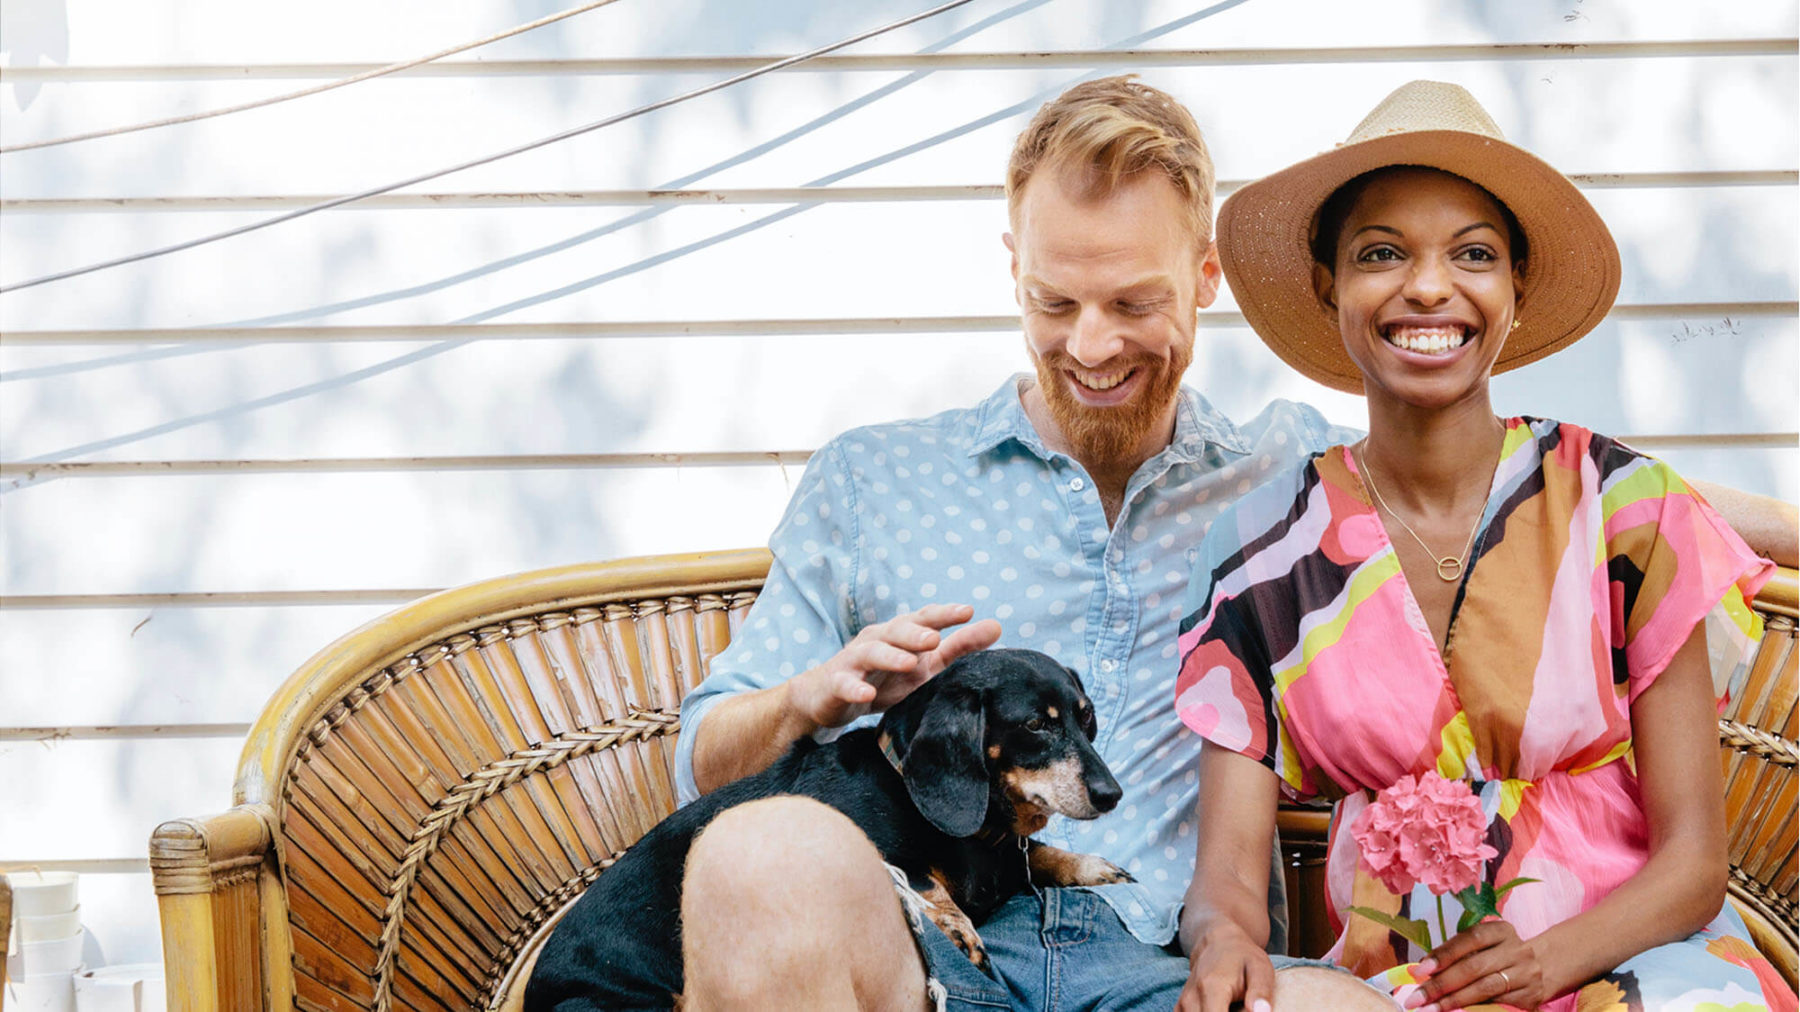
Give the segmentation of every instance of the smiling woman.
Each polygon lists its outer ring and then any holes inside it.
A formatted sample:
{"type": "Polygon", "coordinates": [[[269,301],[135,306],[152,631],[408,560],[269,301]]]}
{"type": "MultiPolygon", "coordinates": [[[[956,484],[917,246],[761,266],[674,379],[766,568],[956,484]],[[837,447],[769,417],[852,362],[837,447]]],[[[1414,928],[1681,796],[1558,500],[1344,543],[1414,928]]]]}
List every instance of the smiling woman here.
{"type": "Polygon", "coordinates": [[[1720,993],[1738,1008],[1793,1008],[1793,992],[1744,961],[1749,933],[1726,899],[1726,832],[1713,717],[1740,690],[1763,625],[1747,604],[1773,571],[1668,466],[1576,425],[1494,414],[1489,378],[1575,342],[1607,312],[1618,286],[1619,262],[1609,231],[1571,183],[1502,137],[1472,96],[1457,86],[1414,81],[1385,99],[1343,146],[1242,189],[1220,213],[1224,267],[1258,335],[1308,376],[1367,395],[1370,435],[1355,447],[1335,447],[1252,492],[1215,523],[1201,549],[1183,628],[1177,710],[1209,742],[1202,756],[1199,868],[1189,898],[1200,939],[1201,990],[1227,992],[1264,957],[1243,945],[1244,922],[1209,899],[1258,869],[1240,856],[1263,828],[1244,818],[1274,792],[1338,797],[1335,826],[1349,825],[1395,782],[1434,772],[1480,805],[1486,885],[1526,881],[1497,899],[1498,914],[1452,934],[1440,915],[1424,946],[1355,911],[1431,923],[1432,889],[1383,879],[1355,834],[1335,833],[1327,866],[1327,897],[1343,927],[1330,957],[1413,1008],[1518,1007],[1570,1012],[1579,1007],[1679,1008],[1720,993]]]}

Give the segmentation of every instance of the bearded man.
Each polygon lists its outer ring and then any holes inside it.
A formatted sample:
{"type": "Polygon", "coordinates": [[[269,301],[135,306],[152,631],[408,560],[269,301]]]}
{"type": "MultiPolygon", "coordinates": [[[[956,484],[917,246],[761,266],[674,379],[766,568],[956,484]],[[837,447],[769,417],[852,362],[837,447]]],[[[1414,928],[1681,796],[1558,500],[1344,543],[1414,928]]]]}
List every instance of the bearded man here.
{"type": "MultiPolygon", "coordinates": [[[[1174,719],[1171,694],[1187,558],[1216,512],[1256,483],[1315,449],[1353,438],[1304,405],[1281,402],[1237,426],[1180,382],[1193,354],[1197,314],[1216,298],[1222,272],[1211,238],[1214,169],[1192,115],[1166,94],[1122,76],[1081,84],[1043,108],[1017,142],[1007,173],[1012,271],[1033,373],[1016,376],[974,408],[847,432],[816,452],[771,543],[775,565],[735,644],[713,660],[711,676],[684,702],[677,765],[684,800],[765,767],[802,735],[826,735],[878,713],[959,656],[999,641],[1048,653],[1080,674],[1097,712],[1099,749],[1126,792],[1114,811],[1090,823],[1055,818],[1037,840],[1110,859],[1138,881],[1089,889],[1049,889],[1017,895],[980,930],[999,980],[982,975],[930,922],[910,929],[891,877],[862,833],[832,809],[799,799],[774,799],[728,810],[696,842],[690,856],[683,914],[688,1008],[920,1008],[935,998],[957,1008],[1173,1008],[1189,970],[1175,943],[1181,897],[1193,873],[1197,739],[1174,719]]],[[[1273,875],[1272,948],[1281,948],[1280,874],[1273,875]]]]}

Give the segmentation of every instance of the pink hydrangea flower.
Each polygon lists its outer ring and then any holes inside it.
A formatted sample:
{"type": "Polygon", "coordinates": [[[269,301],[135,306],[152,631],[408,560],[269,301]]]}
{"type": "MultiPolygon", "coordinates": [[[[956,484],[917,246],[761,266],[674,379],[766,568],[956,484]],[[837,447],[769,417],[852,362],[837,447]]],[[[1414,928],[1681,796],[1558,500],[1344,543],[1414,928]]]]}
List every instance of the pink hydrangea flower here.
{"type": "Polygon", "coordinates": [[[1392,893],[1404,896],[1419,882],[1440,897],[1479,884],[1485,862],[1498,852],[1484,842],[1487,823],[1479,800],[1464,782],[1447,780],[1432,770],[1419,777],[1405,776],[1381,793],[1354,821],[1350,830],[1360,848],[1363,867],[1392,893]]]}

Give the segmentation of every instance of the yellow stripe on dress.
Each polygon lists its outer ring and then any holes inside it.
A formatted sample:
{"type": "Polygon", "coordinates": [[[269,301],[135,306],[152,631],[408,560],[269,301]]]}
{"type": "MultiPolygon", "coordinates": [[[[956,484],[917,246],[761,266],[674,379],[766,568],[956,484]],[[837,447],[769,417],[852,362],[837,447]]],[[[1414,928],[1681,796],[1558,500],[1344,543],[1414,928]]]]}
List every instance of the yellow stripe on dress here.
{"type": "Polygon", "coordinates": [[[1441,731],[1441,747],[1436,763],[1438,773],[1447,780],[1457,781],[1467,778],[1471,767],[1480,768],[1475,761],[1475,743],[1466,713],[1459,708],[1452,719],[1445,724],[1441,731]]]}
{"type": "Polygon", "coordinates": [[[1644,499],[1663,498],[1672,495],[1691,495],[1689,488],[1676,472],[1653,458],[1643,458],[1643,462],[1632,471],[1603,492],[1601,501],[1603,522],[1608,521],[1619,509],[1644,499]]]}

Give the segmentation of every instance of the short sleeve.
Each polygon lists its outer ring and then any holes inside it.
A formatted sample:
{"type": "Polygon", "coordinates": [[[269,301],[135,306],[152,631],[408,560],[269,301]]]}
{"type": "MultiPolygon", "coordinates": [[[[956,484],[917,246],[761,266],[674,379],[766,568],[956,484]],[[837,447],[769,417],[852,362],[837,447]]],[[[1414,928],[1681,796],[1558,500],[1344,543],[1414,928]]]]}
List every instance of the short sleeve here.
{"type": "Polygon", "coordinates": [[[1611,594],[1615,663],[1622,648],[1623,672],[1632,701],[1664,670],[1697,625],[1704,621],[1716,696],[1723,705],[1746,669],[1762,633],[1761,621],[1749,603],[1774,570],[1773,564],[1755,555],[1723,519],[1666,464],[1616,446],[1604,459],[1610,464],[1602,488],[1606,562],[1611,594]]]}
{"type": "Polygon", "coordinates": [[[1199,549],[1188,592],[1179,640],[1180,666],[1176,677],[1175,707],[1182,723],[1212,744],[1255,759],[1276,773],[1290,797],[1309,797],[1317,793],[1314,776],[1302,761],[1284,725],[1284,716],[1274,682],[1272,662],[1244,569],[1235,564],[1244,554],[1236,536],[1239,505],[1216,520],[1199,549]]]}
{"type": "Polygon", "coordinates": [[[675,760],[678,800],[684,804],[700,796],[693,772],[693,750],[698,731],[711,709],[728,697],[771,687],[832,657],[853,636],[860,623],[852,590],[855,584],[854,487],[833,442],[814,455],[769,543],[774,560],[761,592],[732,641],[711,662],[708,677],[683,699],[675,760]]]}

